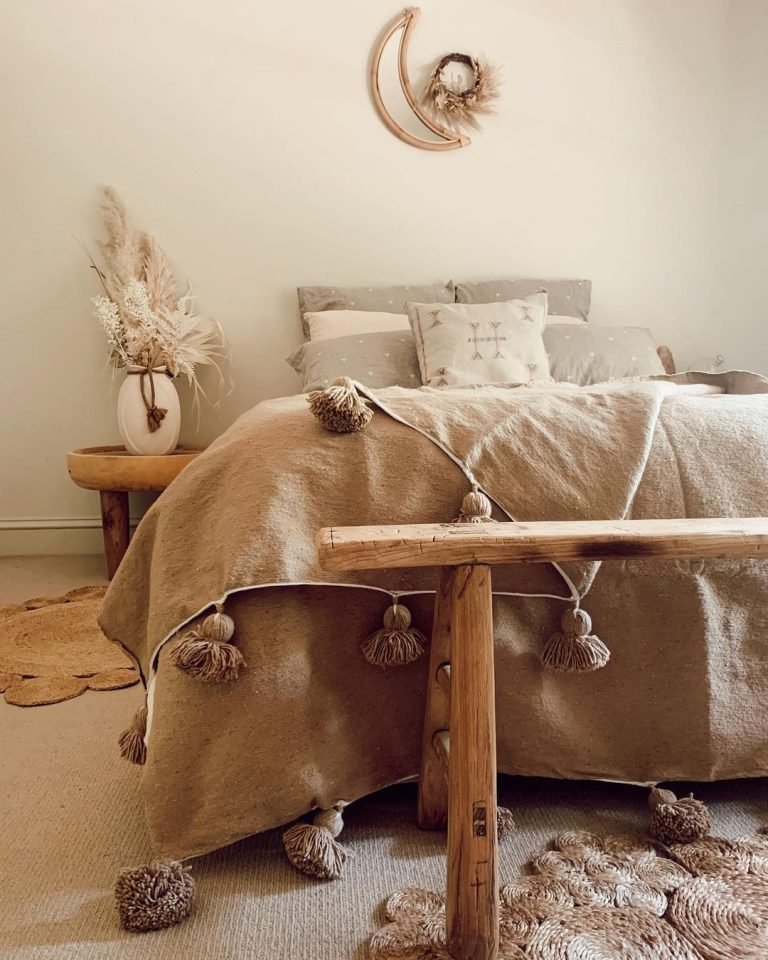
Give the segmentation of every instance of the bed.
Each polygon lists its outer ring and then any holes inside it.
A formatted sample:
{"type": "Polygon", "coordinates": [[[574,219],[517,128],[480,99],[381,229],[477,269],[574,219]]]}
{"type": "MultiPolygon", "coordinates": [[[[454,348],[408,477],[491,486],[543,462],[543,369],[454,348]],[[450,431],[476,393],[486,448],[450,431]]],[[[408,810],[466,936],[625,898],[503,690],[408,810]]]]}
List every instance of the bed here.
{"type": "MultiPolygon", "coordinates": [[[[290,827],[283,836],[293,865],[318,878],[340,876],[345,854],[336,838],[359,797],[418,774],[436,570],[329,573],[319,567],[314,534],[322,527],[406,523],[496,522],[531,520],[763,516],[768,468],[768,380],[749,372],[675,374],[672,356],[643,328],[599,327],[589,322],[591,284],[585,280],[516,279],[415,287],[298,289],[305,341],[289,361],[302,376],[304,393],[263,402],[244,414],[180,475],[143,518],[102,605],[100,626],[135,657],[147,685],[146,701],[120,739],[122,755],[141,766],[141,793],[156,856],[180,862],[312,813],[315,824],[290,827]],[[443,333],[455,320],[472,363],[487,363],[485,384],[474,383],[460,357],[439,360],[443,333]],[[506,304],[517,304],[517,327],[530,352],[510,358],[518,343],[498,335],[506,304]],[[325,857],[307,854],[307,836],[325,838],[325,857]],[[473,312],[487,313],[488,328],[476,330],[473,312]],[[540,376],[542,356],[555,382],[540,376]]],[[[641,557],[620,561],[497,567],[494,578],[498,768],[504,773],[555,778],[601,778],[638,783],[762,776],[767,772],[768,670],[763,652],[768,620],[766,561],[652,562],[641,557]],[[591,656],[577,664],[558,654],[577,620],[591,656]]],[[[120,876],[125,895],[124,924],[133,930],[165,926],[187,915],[189,879],[177,863],[161,879],[142,868],[120,876]],[[158,882],[176,884],[183,895],[175,907],[145,909],[158,882]]]]}
{"type": "MultiPolygon", "coordinates": [[[[314,537],[320,526],[453,521],[473,488],[490,498],[494,520],[764,515],[768,452],[768,381],[752,373],[682,374],[583,387],[559,384],[373,390],[358,386],[374,415],[363,431],[332,434],[313,418],[304,395],[263,402],[244,415],[186,469],[145,515],[99,615],[103,630],[134,655],[147,681],[147,719],[139,718],[142,795],[156,854],[179,859],[193,857],[317,810],[340,810],[360,797],[418,773],[427,656],[388,668],[369,663],[360,642],[378,628],[393,600],[408,609],[416,631],[429,636],[436,571],[329,574],[318,566],[314,537]],[[218,607],[234,623],[233,643],[245,664],[229,682],[205,683],[173,665],[173,646],[201,624],[218,607]]],[[[504,773],[560,778],[604,778],[641,783],[762,776],[768,772],[768,672],[764,651],[768,620],[765,561],[653,562],[641,559],[499,569],[495,578],[498,763],[504,773]],[[541,654],[565,612],[578,606],[590,615],[594,632],[611,652],[608,665],[587,673],[548,669],[541,654]]]]}

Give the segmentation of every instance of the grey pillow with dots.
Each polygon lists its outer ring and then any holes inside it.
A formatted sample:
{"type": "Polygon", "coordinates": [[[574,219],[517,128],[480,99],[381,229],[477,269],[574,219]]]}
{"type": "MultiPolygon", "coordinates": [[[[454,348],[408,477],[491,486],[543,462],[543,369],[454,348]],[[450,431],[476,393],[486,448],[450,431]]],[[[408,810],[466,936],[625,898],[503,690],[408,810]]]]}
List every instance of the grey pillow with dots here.
{"type": "Polygon", "coordinates": [[[406,301],[453,303],[455,298],[455,290],[453,281],[443,284],[413,286],[355,287],[302,286],[297,288],[297,292],[304,337],[309,340],[309,327],[304,317],[304,313],[331,310],[355,310],[406,314],[406,301]]]}
{"type": "Polygon", "coordinates": [[[553,380],[585,385],[632,377],[663,374],[664,370],[657,354],[654,338],[647,328],[630,326],[618,327],[589,324],[551,324],[544,327],[543,338],[553,380]]]}
{"type": "Polygon", "coordinates": [[[422,385],[414,337],[410,331],[389,331],[348,336],[326,340],[306,341],[286,361],[303,377],[303,392],[325,388],[336,378],[346,376],[372,388],[381,388],[391,386],[418,387],[422,385]]]}
{"type": "Polygon", "coordinates": [[[578,317],[584,320],[588,319],[591,302],[592,281],[585,279],[547,279],[522,278],[464,283],[456,283],[456,301],[460,303],[485,303],[501,300],[524,299],[532,294],[542,291],[548,292],[548,313],[554,315],[578,317]]]}

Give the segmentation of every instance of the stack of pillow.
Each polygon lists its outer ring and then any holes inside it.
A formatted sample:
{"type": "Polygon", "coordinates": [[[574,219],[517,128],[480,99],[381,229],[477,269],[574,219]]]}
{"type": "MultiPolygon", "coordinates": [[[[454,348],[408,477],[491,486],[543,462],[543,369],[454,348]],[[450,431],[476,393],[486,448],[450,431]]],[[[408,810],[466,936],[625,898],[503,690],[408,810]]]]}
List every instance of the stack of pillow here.
{"type": "Polygon", "coordinates": [[[518,279],[489,282],[380,288],[302,287],[297,292],[306,342],[287,360],[302,377],[304,391],[323,388],[339,376],[347,376],[375,389],[395,385],[407,387],[494,383],[526,383],[537,380],[552,380],[582,385],[627,377],[663,373],[652,335],[646,328],[596,326],[588,323],[592,283],[587,280],[561,280],[518,279]]]}

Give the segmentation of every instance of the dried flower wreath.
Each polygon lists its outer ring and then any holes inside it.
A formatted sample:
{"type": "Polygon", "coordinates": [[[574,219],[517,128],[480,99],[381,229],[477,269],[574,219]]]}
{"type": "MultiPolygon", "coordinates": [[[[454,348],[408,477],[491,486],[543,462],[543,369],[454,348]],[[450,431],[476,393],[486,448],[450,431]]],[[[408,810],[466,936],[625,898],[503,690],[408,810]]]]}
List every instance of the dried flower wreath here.
{"type": "Polygon", "coordinates": [[[431,74],[426,86],[423,97],[425,105],[450,128],[455,130],[464,127],[481,128],[476,116],[495,113],[492,103],[498,98],[500,81],[498,68],[484,60],[479,60],[467,54],[451,53],[441,58],[431,74]],[[444,69],[451,63],[459,63],[470,68],[474,78],[472,84],[463,89],[459,89],[456,83],[448,84],[443,78],[444,69]]]}

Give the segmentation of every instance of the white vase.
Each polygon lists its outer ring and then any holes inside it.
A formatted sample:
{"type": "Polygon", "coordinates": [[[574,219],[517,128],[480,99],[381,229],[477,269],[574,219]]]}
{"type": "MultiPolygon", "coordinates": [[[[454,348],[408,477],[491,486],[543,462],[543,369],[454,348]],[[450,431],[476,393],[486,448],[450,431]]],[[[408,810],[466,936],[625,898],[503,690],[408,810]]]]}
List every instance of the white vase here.
{"type": "Polygon", "coordinates": [[[175,386],[165,372],[165,367],[158,367],[149,372],[140,366],[128,366],[126,378],[119,391],[117,402],[117,416],[119,432],[124,445],[131,455],[167,455],[176,448],[180,432],[181,418],[179,399],[175,386]],[[165,411],[164,417],[148,415],[150,408],[165,411]],[[160,420],[154,432],[150,428],[150,422],[160,420]]]}

